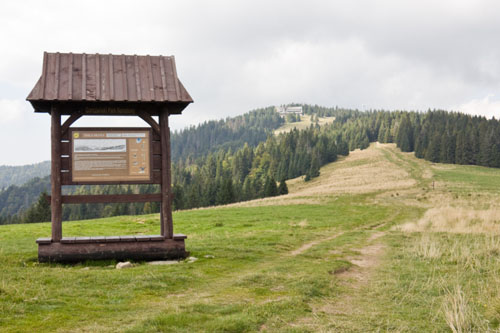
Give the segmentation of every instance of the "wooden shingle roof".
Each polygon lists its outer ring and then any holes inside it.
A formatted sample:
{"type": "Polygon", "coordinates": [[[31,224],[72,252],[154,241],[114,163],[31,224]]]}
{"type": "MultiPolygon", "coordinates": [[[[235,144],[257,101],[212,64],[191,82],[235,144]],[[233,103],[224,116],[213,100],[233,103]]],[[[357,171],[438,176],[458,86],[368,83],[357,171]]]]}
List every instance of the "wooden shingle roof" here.
{"type": "Polygon", "coordinates": [[[178,78],[176,68],[174,56],[155,56],[84,54],[62,53],[44,53],[42,75],[27,98],[38,112],[48,112],[44,107],[48,103],[71,103],[76,102],[94,105],[105,104],[123,105],[132,104],[168,104],[175,103],[184,107],[193,102],[191,97],[178,78]]]}

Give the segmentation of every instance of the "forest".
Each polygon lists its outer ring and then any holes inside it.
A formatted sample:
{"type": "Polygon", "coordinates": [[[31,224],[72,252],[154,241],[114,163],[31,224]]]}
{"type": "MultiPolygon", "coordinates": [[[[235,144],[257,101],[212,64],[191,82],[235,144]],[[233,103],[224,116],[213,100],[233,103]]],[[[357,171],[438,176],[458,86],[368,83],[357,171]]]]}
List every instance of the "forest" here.
{"type": "MultiPolygon", "coordinates": [[[[354,149],[366,149],[371,142],[394,143],[404,152],[415,152],[415,156],[434,162],[480,165],[490,167],[500,167],[500,125],[498,120],[439,110],[419,112],[372,110],[364,112],[346,109],[303,105],[304,112],[308,115],[321,116],[335,116],[335,122],[324,126],[312,125],[307,129],[274,135],[273,131],[286,121],[277,115],[273,107],[251,111],[241,116],[218,121],[210,121],[172,134],[172,174],[174,199],[173,203],[174,209],[186,209],[225,204],[287,193],[286,180],[301,176],[306,181],[319,175],[320,167],[336,160],[338,155],[346,155],[354,149]]],[[[43,199],[43,191],[50,189],[50,182],[48,176],[20,186],[14,185],[0,192],[0,224],[46,221],[49,207],[43,199]]],[[[65,205],[63,209],[63,219],[70,220],[120,215],[145,214],[159,211],[158,203],[138,203],[134,204],[99,204],[65,205]]],[[[71,186],[64,189],[65,194],[104,194],[153,193],[158,191],[158,187],[153,185],[71,186]]]]}
{"type": "Polygon", "coordinates": [[[0,166],[0,189],[5,189],[11,185],[22,185],[36,177],[43,177],[50,174],[50,161],[46,161],[38,163],[33,164],[18,166],[8,166],[4,165],[0,166]]]}

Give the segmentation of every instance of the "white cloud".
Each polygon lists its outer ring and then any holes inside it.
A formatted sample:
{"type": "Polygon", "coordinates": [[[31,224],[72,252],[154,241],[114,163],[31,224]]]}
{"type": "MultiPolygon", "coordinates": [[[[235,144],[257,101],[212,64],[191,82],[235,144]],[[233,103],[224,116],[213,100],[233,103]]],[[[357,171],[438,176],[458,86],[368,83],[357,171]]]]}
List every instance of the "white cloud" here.
{"type": "Polygon", "coordinates": [[[8,125],[20,120],[23,117],[27,116],[27,114],[30,109],[29,105],[24,101],[16,99],[0,99],[0,125],[8,125]]]}
{"type": "Polygon", "coordinates": [[[474,115],[482,115],[488,118],[494,117],[499,120],[500,116],[500,100],[495,95],[491,94],[481,99],[473,99],[452,109],[457,110],[461,112],[474,115]]]}
{"type": "MultiPolygon", "coordinates": [[[[492,0],[432,0],[410,1],[388,0],[331,1],[317,0],[292,0],[288,1],[256,0],[249,2],[222,0],[206,1],[200,0],[144,1],[122,0],[71,2],[56,0],[41,1],[26,0],[21,2],[5,1],[0,4],[0,42],[3,46],[0,66],[0,140],[23,142],[22,135],[37,133],[38,144],[48,139],[47,115],[33,115],[31,109],[21,121],[19,114],[29,106],[24,100],[40,75],[43,51],[149,54],[176,55],[179,78],[196,101],[179,116],[172,117],[171,127],[175,129],[206,120],[239,114],[258,107],[291,102],[300,102],[345,107],[425,110],[429,108],[448,108],[452,106],[491,116],[498,102],[492,97],[476,99],[500,90],[500,19],[500,2],[492,0]]],[[[11,161],[48,159],[48,150],[26,142],[23,152],[12,148],[11,161]]],[[[90,118],[79,120],[78,126],[143,125],[132,119],[102,119],[90,118]]]]}

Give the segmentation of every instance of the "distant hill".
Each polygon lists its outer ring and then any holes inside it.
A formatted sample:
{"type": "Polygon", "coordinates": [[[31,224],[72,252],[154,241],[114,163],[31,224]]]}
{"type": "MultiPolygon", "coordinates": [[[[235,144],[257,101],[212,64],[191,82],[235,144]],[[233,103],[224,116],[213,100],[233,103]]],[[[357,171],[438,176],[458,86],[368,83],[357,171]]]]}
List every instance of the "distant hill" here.
{"type": "MultiPolygon", "coordinates": [[[[276,181],[284,181],[300,176],[308,180],[318,176],[320,167],[335,160],[338,154],[347,156],[351,150],[368,148],[371,142],[394,143],[404,152],[414,152],[415,156],[434,162],[457,164],[473,164],[491,167],[500,167],[500,124],[499,120],[437,110],[424,112],[391,111],[377,110],[363,112],[347,109],[302,105],[308,125],[303,129],[289,129],[303,123],[279,117],[272,107],[252,111],[240,116],[217,121],[210,121],[172,134],[172,175],[175,209],[185,209],[224,204],[274,195],[276,191],[276,181]],[[321,120],[328,117],[336,120],[321,125],[321,120]],[[279,128],[287,130],[277,136],[273,133],[279,128]]],[[[24,219],[26,209],[35,202],[43,187],[48,189],[48,177],[23,186],[14,185],[0,192],[0,224],[15,222],[24,219]]],[[[67,205],[63,212],[65,220],[158,212],[157,204],[129,204],[67,205]]],[[[65,190],[77,194],[89,194],[151,193],[155,188],[135,186],[124,187],[77,187],[65,190]]]]}
{"type": "Polygon", "coordinates": [[[4,189],[12,185],[20,185],[24,184],[32,179],[36,177],[44,177],[50,174],[50,161],[45,161],[40,163],[17,166],[0,166],[0,189],[4,189]]]}
{"type": "Polygon", "coordinates": [[[273,106],[265,108],[257,109],[235,117],[229,117],[225,119],[207,121],[196,126],[192,126],[182,130],[173,132],[171,136],[172,149],[172,161],[184,160],[189,157],[195,158],[222,150],[226,151],[230,149],[234,151],[242,147],[246,144],[253,147],[266,140],[268,135],[285,123],[285,121],[275,110],[273,106]]]}
{"type": "Polygon", "coordinates": [[[16,216],[28,209],[35,202],[36,202],[39,196],[43,191],[50,192],[50,176],[46,176],[42,178],[36,177],[22,185],[12,185],[0,192],[0,224],[3,224],[11,222],[18,222],[16,216]]]}

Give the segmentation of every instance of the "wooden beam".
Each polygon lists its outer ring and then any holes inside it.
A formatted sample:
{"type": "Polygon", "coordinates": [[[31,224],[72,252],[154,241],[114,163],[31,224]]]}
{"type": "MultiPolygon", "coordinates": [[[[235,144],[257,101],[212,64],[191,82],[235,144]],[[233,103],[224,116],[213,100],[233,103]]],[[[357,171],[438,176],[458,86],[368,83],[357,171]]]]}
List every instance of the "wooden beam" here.
{"type": "Polygon", "coordinates": [[[79,110],[71,115],[63,124],[61,128],[61,136],[64,136],[68,130],[71,125],[77,120],[81,117],[83,116],[83,111],[79,110]]]}
{"type": "Polygon", "coordinates": [[[162,198],[161,193],[155,194],[135,194],[113,195],[66,195],[62,196],[62,203],[65,204],[96,203],[124,203],[147,202],[161,202],[162,198]]]}
{"type": "Polygon", "coordinates": [[[146,112],[142,110],[137,110],[136,113],[138,116],[151,126],[151,127],[156,134],[161,135],[160,127],[158,123],[151,117],[151,115],[146,112]]]}
{"type": "Polygon", "coordinates": [[[52,234],[52,242],[60,242],[62,235],[62,211],[61,188],[61,132],[61,113],[54,105],[51,109],[51,194],[52,192],[51,201],[51,212],[52,234]]]}
{"type": "Polygon", "coordinates": [[[172,218],[171,195],[171,179],[170,134],[168,119],[169,113],[166,107],[161,110],[159,117],[160,122],[161,144],[161,162],[162,167],[161,172],[162,177],[161,192],[162,195],[160,221],[161,219],[161,235],[168,239],[173,238],[173,223],[172,218]]]}

